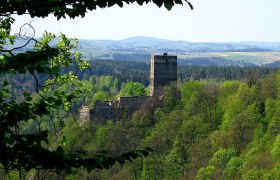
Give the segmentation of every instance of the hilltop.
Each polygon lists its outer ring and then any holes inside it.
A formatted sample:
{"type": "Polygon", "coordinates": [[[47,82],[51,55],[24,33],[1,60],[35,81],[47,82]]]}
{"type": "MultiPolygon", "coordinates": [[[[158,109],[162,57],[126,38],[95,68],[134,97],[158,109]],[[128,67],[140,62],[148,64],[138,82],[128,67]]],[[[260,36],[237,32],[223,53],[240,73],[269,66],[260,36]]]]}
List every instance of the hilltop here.
{"type": "MultiPolygon", "coordinates": [[[[235,65],[244,66],[263,65],[278,66],[279,63],[274,63],[280,61],[280,42],[199,42],[177,41],[141,36],[136,36],[120,40],[88,40],[80,39],[78,47],[79,51],[83,54],[83,57],[90,60],[97,59],[117,60],[134,61],[149,61],[151,54],[155,54],[165,52],[178,55],[179,64],[204,65],[211,65],[224,66],[235,65]]],[[[18,39],[15,46],[23,45],[26,40],[22,40],[18,39]]],[[[30,44],[24,48],[28,49],[32,48],[32,44],[30,44]]]]}
{"type": "Polygon", "coordinates": [[[144,51],[148,50],[149,52],[154,51],[156,52],[159,51],[169,50],[173,52],[252,52],[275,51],[280,51],[280,42],[196,42],[180,41],[176,41],[164,39],[160,39],[152,37],[139,36],[135,36],[121,40],[80,40],[82,46],[89,47],[93,46],[97,49],[118,50],[128,50],[140,52],[138,51],[144,51]]]}

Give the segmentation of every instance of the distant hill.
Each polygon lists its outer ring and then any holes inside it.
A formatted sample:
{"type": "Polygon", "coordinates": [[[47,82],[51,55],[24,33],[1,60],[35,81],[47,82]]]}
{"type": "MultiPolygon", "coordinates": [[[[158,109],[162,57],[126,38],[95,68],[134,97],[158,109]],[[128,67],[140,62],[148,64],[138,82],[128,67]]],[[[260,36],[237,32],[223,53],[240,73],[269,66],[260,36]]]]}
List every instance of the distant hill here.
{"type": "Polygon", "coordinates": [[[90,45],[97,49],[118,50],[122,50],[141,51],[139,50],[145,51],[149,50],[149,52],[155,51],[155,52],[167,50],[174,52],[249,52],[276,51],[280,51],[280,42],[221,42],[195,42],[179,41],[175,41],[150,37],[137,36],[121,40],[80,40],[81,46],[85,45],[87,48],[89,44],[90,45]]]}
{"type": "MultiPolygon", "coordinates": [[[[151,54],[156,54],[166,52],[178,55],[179,59],[189,61],[187,62],[182,62],[183,64],[191,62],[201,61],[204,58],[211,58],[211,62],[217,62],[222,61],[222,64],[233,65],[231,64],[244,65],[252,64],[259,65],[268,64],[280,61],[280,42],[197,42],[177,41],[141,36],[137,36],[119,40],[85,40],[81,39],[79,42],[78,48],[82,53],[84,58],[91,59],[107,59],[116,60],[139,61],[149,61],[151,54]]],[[[17,46],[24,44],[25,40],[19,40],[14,44],[17,46]]],[[[33,44],[30,44],[23,49],[31,49],[33,44]]],[[[56,43],[59,39],[55,39],[56,43]]]]}

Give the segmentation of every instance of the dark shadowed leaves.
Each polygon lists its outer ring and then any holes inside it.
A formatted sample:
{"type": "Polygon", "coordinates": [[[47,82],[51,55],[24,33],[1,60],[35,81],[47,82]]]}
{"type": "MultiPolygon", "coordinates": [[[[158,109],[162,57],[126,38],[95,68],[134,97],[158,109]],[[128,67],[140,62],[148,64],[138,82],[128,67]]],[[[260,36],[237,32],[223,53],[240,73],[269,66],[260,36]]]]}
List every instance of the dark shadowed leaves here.
{"type": "MultiPolygon", "coordinates": [[[[69,0],[51,0],[53,1],[45,0],[38,1],[36,0],[31,0],[27,1],[23,0],[12,1],[8,0],[2,0],[0,10],[0,15],[15,14],[21,15],[27,13],[31,15],[31,17],[46,17],[50,14],[54,14],[54,16],[58,19],[67,17],[74,18],[79,16],[84,17],[86,12],[89,11],[96,10],[97,7],[104,8],[110,7],[114,5],[117,5],[122,8],[124,3],[128,4],[137,3],[140,5],[143,5],[143,3],[154,3],[160,8],[164,2],[166,8],[169,10],[176,4],[183,4],[183,0],[167,0],[169,1],[163,0],[81,0],[77,1],[69,0]]],[[[189,1],[185,0],[187,2],[191,9],[193,9],[192,5],[189,1]]]]}

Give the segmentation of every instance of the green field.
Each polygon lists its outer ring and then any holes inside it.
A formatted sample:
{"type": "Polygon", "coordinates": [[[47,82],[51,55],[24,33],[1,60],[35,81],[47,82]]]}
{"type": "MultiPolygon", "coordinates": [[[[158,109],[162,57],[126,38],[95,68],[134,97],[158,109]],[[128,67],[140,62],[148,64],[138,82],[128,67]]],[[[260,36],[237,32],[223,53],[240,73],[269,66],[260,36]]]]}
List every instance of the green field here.
{"type": "Polygon", "coordinates": [[[262,64],[271,63],[276,61],[280,61],[280,52],[208,52],[206,53],[188,53],[183,55],[179,55],[179,57],[184,58],[190,58],[209,57],[221,57],[221,58],[230,60],[235,61],[245,61],[256,64],[262,64]]]}

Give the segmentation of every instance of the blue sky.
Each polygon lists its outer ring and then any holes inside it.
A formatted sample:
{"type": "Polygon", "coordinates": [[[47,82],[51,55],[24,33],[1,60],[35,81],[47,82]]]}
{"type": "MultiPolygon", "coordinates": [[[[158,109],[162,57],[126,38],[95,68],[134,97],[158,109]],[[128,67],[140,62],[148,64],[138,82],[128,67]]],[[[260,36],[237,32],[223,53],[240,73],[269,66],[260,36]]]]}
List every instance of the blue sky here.
{"type": "Polygon", "coordinates": [[[134,36],[147,36],[173,40],[182,40],[196,42],[221,42],[244,41],[263,41],[280,42],[280,0],[190,0],[194,6],[194,10],[190,10],[187,4],[183,6],[177,5],[170,11],[152,4],[142,6],[136,5],[125,5],[122,9],[116,6],[104,9],[100,9],[87,13],[84,18],[77,18],[73,20],[67,19],[63,19],[58,21],[52,16],[42,19],[39,18],[31,19],[27,16],[23,16],[15,17],[17,21],[13,27],[14,32],[18,32],[20,25],[30,21],[36,30],[36,36],[41,36],[45,30],[56,33],[61,32],[70,37],[74,37],[82,39],[111,39],[118,40],[134,36]]]}

